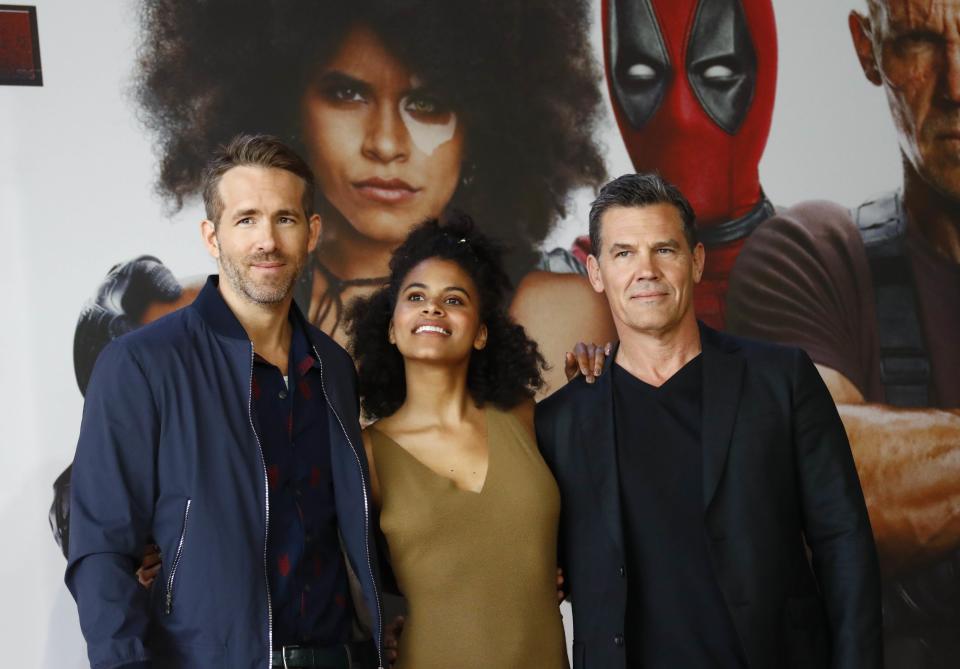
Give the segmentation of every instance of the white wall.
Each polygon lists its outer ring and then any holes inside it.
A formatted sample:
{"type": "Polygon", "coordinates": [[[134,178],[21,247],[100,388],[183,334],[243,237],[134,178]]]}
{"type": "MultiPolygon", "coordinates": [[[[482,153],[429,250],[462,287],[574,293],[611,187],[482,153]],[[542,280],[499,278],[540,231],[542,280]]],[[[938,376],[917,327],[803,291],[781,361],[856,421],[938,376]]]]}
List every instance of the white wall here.
{"type": "Polygon", "coordinates": [[[44,81],[43,87],[0,86],[0,226],[4,260],[0,265],[0,312],[6,315],[0,331],[0,524],[3,540],[0,555],[0,638],[3,642],[5,667],[87,667],[74,604],[62,581],[64,561],[46,525],[53,478],[72,460],[82,404],[72,370],[72,336],[79,309],[113,263],[147,251],[160,257],[180,274],[195,274],[209,268],[195,228],[196,210],[167,221],[151,193],[153,169],[148,138],[139,127],[124,94],[135,49],[135,16],[132,2],[108,0],[86,3],[73,0],[36,1],[44,81]]]}
{"type": "MultiPolygon", "coordinates": [[[[149,139],[138,125],[126,92],[136,44],[135,5],[128,0],[37,0],[44,87],[0,87],[0,229],[3,242],[0,284],[5,327],[0,328],[0,519],[4,544],[0,552],[0,628],[5,666],[67,668],[87,666],[73,603],[62,583],[63,561],[45,522],[54,478],[72,458],[82,401],[73,378],[72,337],[78,310],[113,262],[147,252],[157,255],[179,276],[205,273],[211,266],[198,240],[199,207],[193,205],[171,220],[164,217],[152,192],[153,162],[149,139]]],[[[850,46],[845,17],[849,6],[832,0],[776,0],[781,57],[777,102],[771,137],[761,170],[763,184],[776,204],[790,204],[807,198],[828,198],[850,205],[899,182],[898,156],[883,94],[863,79],[850,46]]],[[[573,213],[547,243],[564,245],[585,230],[585,210],[591,194],[583,192],[573,213]]],[[[631,170],[611,119],[605,129],[611,175],[631,170]]]]}

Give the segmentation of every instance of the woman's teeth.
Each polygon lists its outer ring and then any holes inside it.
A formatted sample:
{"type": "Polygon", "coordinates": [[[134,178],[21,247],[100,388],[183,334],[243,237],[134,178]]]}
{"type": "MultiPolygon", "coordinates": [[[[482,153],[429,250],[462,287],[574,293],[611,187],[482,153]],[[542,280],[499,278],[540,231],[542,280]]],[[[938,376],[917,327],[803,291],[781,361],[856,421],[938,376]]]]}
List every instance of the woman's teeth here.
{"type": "Polygon", "coordinates": [[[415,335],[423,332],[428,332],[446,335],[450,335],[450,332],[447,330],[438,326],[428,325],[423,325],[416,328],[415,335]]]}

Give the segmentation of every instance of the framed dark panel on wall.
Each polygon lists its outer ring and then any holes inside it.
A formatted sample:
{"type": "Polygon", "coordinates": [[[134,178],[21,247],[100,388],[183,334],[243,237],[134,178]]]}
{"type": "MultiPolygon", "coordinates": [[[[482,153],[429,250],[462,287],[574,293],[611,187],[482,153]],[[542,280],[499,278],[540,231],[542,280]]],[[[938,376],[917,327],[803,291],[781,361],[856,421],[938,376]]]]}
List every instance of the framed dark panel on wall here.
{"type": "Polygon", "coordinates": [[[42,77],[36,7],[30,6],[0,4],[0,85],[42,86],[42,77]]]}

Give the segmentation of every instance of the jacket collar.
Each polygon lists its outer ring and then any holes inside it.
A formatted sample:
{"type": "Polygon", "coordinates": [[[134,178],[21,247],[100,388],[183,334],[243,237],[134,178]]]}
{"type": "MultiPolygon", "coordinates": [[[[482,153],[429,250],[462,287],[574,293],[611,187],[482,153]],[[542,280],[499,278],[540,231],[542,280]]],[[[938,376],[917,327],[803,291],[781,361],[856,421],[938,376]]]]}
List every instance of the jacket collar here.
{"type": "Polygon", "coordinates": [[[595,380],[593,387],[589,389],[596,399],[593,409],[583,413],[583,429],[580,434],[589,436],[589,454],[587,460],[594,487],[598,494],[603,517],[607,525],[608,532],[618,548],[623,550],[623,530],[621,506],[619,468],[618,464],[613,395],[612,367],[620,345],[618,341],[604,362],[602,374],[595,380]]]}
{"type": "Polygon", "coordinates": [[[702,402],[702,420],[701,433],[703,465],[703,496],[704,508],[708,507],[715,495],[725,467],[740,399],[745,361],[735,340],[700,323],[703,369],[702,402]]]}
{"type": "MultiPolygon", "coordinates": [[[[219,334],[230,338],[250,342],[249,336],[233,312],[227,304],[219,290],[219,275],[209,275],[205,284],[195,299],[193,304],[206,324],[219,334]]],[[[311,348],[311,355],[319,345],[304,316],[295,302],[291,302],[290,317],[303,332],[311,348]]],[[[315,359],[314,366],[319,365],[315,359]]]]}
{"type": "Polygon", "coordinates": [[[219,334],[230,338],[249,341],[249,336],[235,315],[224,300],[219,290],[219,275],[209,275],[205,284],[195,299],[193,304],[206,324],[219,334]]]}

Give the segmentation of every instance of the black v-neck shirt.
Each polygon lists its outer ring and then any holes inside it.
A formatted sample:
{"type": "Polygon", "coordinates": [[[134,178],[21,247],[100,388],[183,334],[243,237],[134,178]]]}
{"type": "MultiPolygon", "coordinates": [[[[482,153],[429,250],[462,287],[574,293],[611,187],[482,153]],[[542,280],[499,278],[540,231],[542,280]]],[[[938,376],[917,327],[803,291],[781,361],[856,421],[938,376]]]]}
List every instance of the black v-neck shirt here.
{"type": "Polygon", "coordinates": [[[628,592],[625,628],[627,663],[628,668],[662,669],[723,669],[744,667],[735,631],[711,566],[704,523],[702,434],[702,355],[696,356],[658,388],[641,381],[616,364],[612,366],[618,466],[626,556],[628,592]]]}

